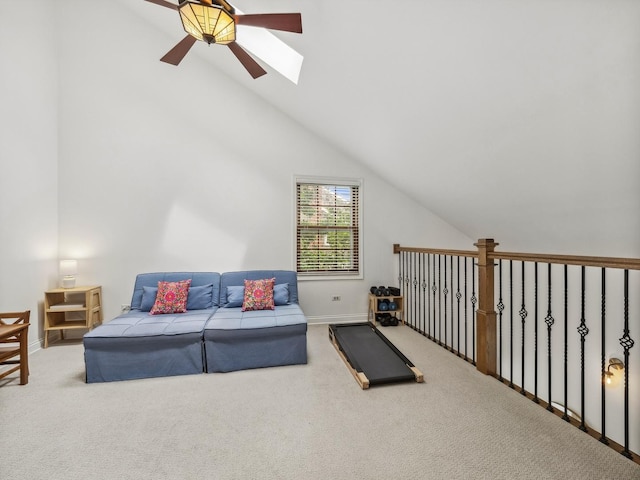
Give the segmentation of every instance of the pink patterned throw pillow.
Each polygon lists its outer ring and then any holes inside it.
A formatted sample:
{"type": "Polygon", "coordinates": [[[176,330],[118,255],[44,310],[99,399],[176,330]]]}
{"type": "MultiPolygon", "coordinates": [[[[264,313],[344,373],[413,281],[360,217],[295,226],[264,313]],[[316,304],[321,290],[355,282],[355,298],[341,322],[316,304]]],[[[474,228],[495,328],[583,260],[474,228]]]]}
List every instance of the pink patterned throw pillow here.
{"type": "Polygon", "coordinates": [[[244,280],[245,290],[242,311],[263,310],[274,310],[274,300],[273,291],[275,282],[275,278],[270,279],[250,280],[244,280]]]}
{"type": "Polygon", "coordinates": [[[191,283],[191,279],[175,282],[158,282],[158,290],[155,302],[150,311],[151,315],[175,313],[182,313],[186,312],[186,307],[188,295],[188,291],[191,283]]]}

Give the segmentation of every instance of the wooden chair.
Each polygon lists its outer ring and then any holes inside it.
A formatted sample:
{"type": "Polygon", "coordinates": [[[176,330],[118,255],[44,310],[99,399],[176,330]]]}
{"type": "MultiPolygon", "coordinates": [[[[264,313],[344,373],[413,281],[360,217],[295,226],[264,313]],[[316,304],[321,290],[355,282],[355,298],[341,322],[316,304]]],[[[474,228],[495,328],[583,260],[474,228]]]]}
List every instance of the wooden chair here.
{"type": "Polygon", "coordinates": [[[29,325],[30,311],[20,312],[0,313],[0,366],[11,365],[7,370],[0,372],[0,379],[1,379],[16,371],[20,370],[20,384],[24,385],[28,383],[29,368],[28,367],[28,329],[29,325]]]}

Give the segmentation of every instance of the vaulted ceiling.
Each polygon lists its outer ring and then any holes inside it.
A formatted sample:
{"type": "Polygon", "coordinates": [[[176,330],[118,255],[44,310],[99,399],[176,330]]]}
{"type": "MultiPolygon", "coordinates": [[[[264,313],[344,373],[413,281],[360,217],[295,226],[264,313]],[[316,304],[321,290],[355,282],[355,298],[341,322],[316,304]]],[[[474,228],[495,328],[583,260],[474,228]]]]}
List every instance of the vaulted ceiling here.
{"type": "MultiPolygon", "coordinates": [[[[205,60],[325,140],[374,171],[472,238],[495,237],[504,249],[616,256],[640,256],[640,31],[640,2],[620,0],[558,0],[554,1],[460,0],[345,0],[339,3],[315,0],[239,0],[233,4],[246,13],[302,12],[304,34],[275,33],[305,57],[298,85],[293,84],[265,65],[269,74],[254,81],[231,54],[199,43],[193,47],[199,62],[205,60]]],[[[185,35],[174,12],[141,0],[121,0],[122,5],[167,34],[167,44],[158,47],[158,58],[185,35]]],[[[188,68],[193,59],[187,58],[178,68],[188,68]]]]}

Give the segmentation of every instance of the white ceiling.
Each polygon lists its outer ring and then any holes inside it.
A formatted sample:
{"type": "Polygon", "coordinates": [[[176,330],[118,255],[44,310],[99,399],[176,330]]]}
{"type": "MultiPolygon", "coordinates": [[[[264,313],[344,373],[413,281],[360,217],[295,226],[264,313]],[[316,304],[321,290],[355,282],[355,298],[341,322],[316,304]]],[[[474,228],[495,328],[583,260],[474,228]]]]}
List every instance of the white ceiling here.
{"type": "MultiPolygon", "coordinates": [[[[640,2],[629,0],[401,0],[392,3],[378,0],[344,0],[338,3],[320,0],[239,0],[234,4],[245,13],[302,12],[304,34],[276,33],[305,57],[298,85],[293,84],[265,65],[268,75],[253,81],[229,51],[197,43],[190,54],[206,60],[337,148],[374,171],[472,238],[496,237],[503,249],[618,256],[640,256],[640,43],[640,2]]],[[[185,35],[174,12],[142,0],[126,0],[121,3],[167,34],[167,44],[158,47],[158,59],[185,35]]],[[[178,68],[190,68],[188,58],[178,68]]]]}

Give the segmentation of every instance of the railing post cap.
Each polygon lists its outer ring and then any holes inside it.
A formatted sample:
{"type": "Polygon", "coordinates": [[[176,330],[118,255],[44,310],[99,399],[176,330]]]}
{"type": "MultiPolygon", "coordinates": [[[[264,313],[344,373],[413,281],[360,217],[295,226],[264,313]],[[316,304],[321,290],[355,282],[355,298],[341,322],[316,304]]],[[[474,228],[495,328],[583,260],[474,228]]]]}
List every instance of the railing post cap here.
{"type": "Polygon", "coordinates": [[[482,246],[484,247],[488,246],[492,246],[494,247],[499,245],[499,243],[495,242],[494,239],[490,238],[485,238],[487,239],[479,239],[475,244],[474,242],[474,246],[478,247],[482,246]]]}

